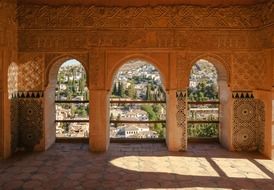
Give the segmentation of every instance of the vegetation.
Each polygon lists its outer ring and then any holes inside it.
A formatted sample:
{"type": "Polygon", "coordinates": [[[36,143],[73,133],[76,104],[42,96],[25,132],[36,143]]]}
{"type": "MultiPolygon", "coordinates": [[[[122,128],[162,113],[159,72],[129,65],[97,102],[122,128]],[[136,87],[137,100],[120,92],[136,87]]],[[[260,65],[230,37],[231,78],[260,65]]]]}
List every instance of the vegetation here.
{"type": "Polygon", "coordinates": [[[218,124],[212,123],[208,123],[210,124],[189,124],[188,127],[188,136],[191,137],[218,137],[218,124]]]}
{"type": "MultiPolygon", "coordinates": [[[[203,101],[218,100],[217,73],[213,65],[209,63],[205,62],[201,63],[198,62],[197,64],[193,66],[192,71],[192,75],[190,81],[196,82],[196,86],[193,86],[188,89],[188,97],[189,101],[198,102],[203,101]]],[[[214,123],[209,123],[207,124],[188,124],[188,137],[218,137],[218,124],[214,123]]],[[[195,108],[214,108],[216,105],[196,105],[195,108]]],[[[197,113],[191,112],[189,120],[197,120],[196,117],[197,113]]],[[[214,120],[213,114],[208,114],[206,120],[210,121],[214,120]]]]}

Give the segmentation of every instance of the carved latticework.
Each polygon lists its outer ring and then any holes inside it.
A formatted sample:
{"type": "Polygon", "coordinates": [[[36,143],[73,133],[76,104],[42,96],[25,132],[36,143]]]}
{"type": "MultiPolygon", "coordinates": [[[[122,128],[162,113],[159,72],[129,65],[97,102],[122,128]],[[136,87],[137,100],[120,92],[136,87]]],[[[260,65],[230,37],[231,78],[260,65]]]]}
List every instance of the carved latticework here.
{"type": "Polygon", "coordinates": [[[18,90],[21,91],[30,91],[41,90],[43,89],[44,79],[44,59],[42,55],[22,54],[19,55],[19,60],[18,79],[18,90]]]}
{"type": "Polygon", "coordinates": [[[177,123],[177,127],[183,128],[182,129],[181,150],[183,151],[187,150],[187,90],[179,90],[176,92],[177,106],[176,104],[177,111],[176,115],[177,123]]]}
{"type": "Polygon", "coordinates": [[[234,57],[233,68],[233,72],[232,76],[233,80],[233,89],[238,90],[242,90],[263,89],[268,87],[264,87],[265,76],[266,77],[267,77],[266,73],[267,71],[267,67],[263,56],[259,53],[237,53],[234,57]]]}

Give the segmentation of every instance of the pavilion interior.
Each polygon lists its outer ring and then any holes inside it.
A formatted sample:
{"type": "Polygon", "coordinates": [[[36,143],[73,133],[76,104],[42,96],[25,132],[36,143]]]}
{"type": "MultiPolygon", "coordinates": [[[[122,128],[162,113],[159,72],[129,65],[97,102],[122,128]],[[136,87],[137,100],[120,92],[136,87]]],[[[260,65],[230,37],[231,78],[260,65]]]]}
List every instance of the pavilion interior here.
{"type": "Polygon", "coordinates": [[[0,0],[0,164],[0,189],[163,189],[274,189],[274,21],[274,0],[268,0],[114,0],[0,0]],[[113,78],[126,62],[137,59],[147,61],[157,68],[161,76],[162,85],[166,96],[166,134],[163,142],[155,142],[128,141],[112,143],[110,137],[109,95],[113,87],[113,78]],[[58,70],[63,63],[74,58],[81,63],[86,72],[89,104],[89,133],[87,138],[78,142],[65,139],[61,144],[56,135],[55,94],[58,70]],[[192,67],[199,60],[205,60],[213,64],[218,73],[219,109],[219,127],[218,142],[189,141],[187,128],[188,124],[188,101],[189,80],[192,67]]]}

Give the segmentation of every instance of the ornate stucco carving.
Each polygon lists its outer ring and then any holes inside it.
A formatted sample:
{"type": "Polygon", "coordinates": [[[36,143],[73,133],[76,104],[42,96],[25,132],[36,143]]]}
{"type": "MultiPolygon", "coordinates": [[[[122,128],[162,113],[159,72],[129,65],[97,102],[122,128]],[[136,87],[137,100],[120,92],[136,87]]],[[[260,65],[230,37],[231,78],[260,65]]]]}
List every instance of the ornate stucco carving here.
{"type": "Polygon", "coordinates": [[[232,64],[233,66],[233,70],[232,75],[233,81],[232,86],[234,90],[243,90],[262,89],[266,89],[268,88],[265,83],[265,77],[267,77],[266,73],[267,71],[267,67],[266,62],[263,56],[260,52],[256,52],[250,53],[252,52],[248,53],[238,53],[234,54],[233,58],[234,60],[232,64]]]}
{"type": "Polygon", "coordinates": [[[233,95],[233,134],[232,133],[233,141],[233,146],[236,151],[253,151],[258,150],[263,152],[264,148],[264,139],[265,117],[265,112],[264,103],[261,101],[253,98],[252,92],[234,92],[233,95]]]}
{"type": "Polygon", "coordinates": [[[18,56],[18,60],[19,64],[18,69],[18,90],[21,91],[34,91],[41,90],[43,89],[44,81],[44,55],[40,54],[20,53],[18,56]]]}
{"type": "Polygon", "coordinates": [[[271,16],[267,11],[262,11],[268,6],[264,5],[244,6],[234,6],[219,8],[192,6],[167,6],[145,7],[130,7],[126,8],[112,7],[80,6],[60,6],[56,7],[31,5],[21,5],[18,10],[19,22],[19,27],[24,29],[31,28],[153,28],[158,27],[162,28],[175,27],[181,27],[185,28],[192,27],[211,27],[234,28],[239,28],[256,27],[268,23],[271,16]]]}
{"type": "Polygon", "coordinates": [[[114,47],[119,48],[175,48],[179,50],[194,50],[198,51],[207,50],[217,51],[222,50],[234,50],[257,49],[261,48],[262,44],[258,35],[249,31],[186,31],[178,30],[174,31],[171,29],[166,30],[154,29],[149,30],[139,29],[129,29],[125,31],[121,30],[110,30],[106,31],[100,30],[95,31],[93,30],[74,30],[76,31],[68,30],[64,31],[56,30],[43,31],[29,30],[21,30],[19,37],[19,47],[20,51],[43,51],[48,52],[57,51],[61,52],[82,51],[86,51],[90,49],[99,47],[110,48],[114,47]]]}

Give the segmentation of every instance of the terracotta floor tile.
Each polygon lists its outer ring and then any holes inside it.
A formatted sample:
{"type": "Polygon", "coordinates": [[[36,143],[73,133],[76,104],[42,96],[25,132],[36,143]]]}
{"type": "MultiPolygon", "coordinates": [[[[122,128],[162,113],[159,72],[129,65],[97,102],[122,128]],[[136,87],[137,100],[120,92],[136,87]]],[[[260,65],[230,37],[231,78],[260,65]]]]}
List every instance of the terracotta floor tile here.
{"type": "Polygon", "coordinates": [[[180,189],[184,190],[189,189],[220,190],[247,189],[274,190],[274,161],[266,159],[258,153],[238,153],[226,151],[217,144],[189,144],[189,150],[186,152],[169,152],[164,144],[151,144],[147,143],[137,144],[120,144],[112,143],[107,153],[89,153],[87,144],[56,144],[46,152],[36,153],[21,153],[12,157],[8,160],[0,161],[0,190],[17,189],[57,190],[62,189],[68,190],[73,189],[80,190],[84,189],[93,190],[154,190],[159,189],[163,190],[180,189]]]}

